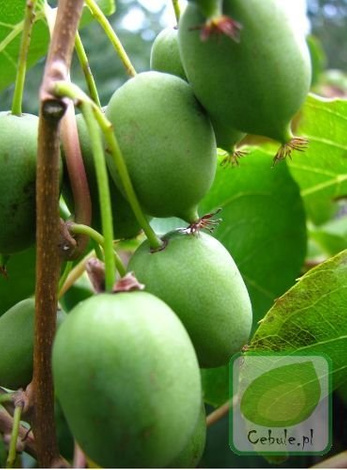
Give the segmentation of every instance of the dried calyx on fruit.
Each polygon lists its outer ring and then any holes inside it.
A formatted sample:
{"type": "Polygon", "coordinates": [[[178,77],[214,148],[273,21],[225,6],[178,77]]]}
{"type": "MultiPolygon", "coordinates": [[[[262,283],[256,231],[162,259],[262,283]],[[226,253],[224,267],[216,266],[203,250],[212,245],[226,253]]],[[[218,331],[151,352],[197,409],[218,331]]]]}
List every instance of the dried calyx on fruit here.
{"type": "Polygon", "coordinates": [[[133,272],[139,281],[145,285],[145,290],[157,296],[167,303],[179,317],[187,330],[195,347],[201,367],[217,367],[227,363],[232,355],[241,349],[248,339],[252,323],[252,308],[247,290],[238,268],[229,253],[220,242],[210,235],[201,232],[194,234],[183,231],[173,231],[163,237],[166,243],[164,249],[152,253],[147,240],[140,246],[130,260],[128,269],[133,272]]]}
{"type": "Polygon", "coordinates": [[[251,134],[260,135],[279,141],[282,145],[275,157],[275,161],[280,160],[290,155],[293,150],[304,150],[307,141],[303,138],[293,136],[290,124],[293,117],[301,107],[308,93],[311,81],[311,61],[304,34],[297,29],[296,21],[283,1],[277,0],[226,0],[223,5],[223,13],[239,21],[243,25],[238,43],[223,35],[218,40],[202,41],[198,32],[194,30],[194,26],[204,21],[205,17],[198,4],[191,2],[182,15],[179,26],[179,44],[181,57],[186,75],[197,97],[215,122],[220,123],[223,127],[223,134],[229,129],[251,134]]]}
{"type": "Polygon", "coordinates": [[[242,29],[242,24],[235,20],[231,17],[223,14],[223,0],[188,0],[192,3],[196,4],[197,7],[206,20],[205,22],[195,26],[192,26],[192,29],[200,30],[200,37],[202,41],[209,40],[210,36],[219,35],[224,35],[238,42],[241,29],[242,29]]]}

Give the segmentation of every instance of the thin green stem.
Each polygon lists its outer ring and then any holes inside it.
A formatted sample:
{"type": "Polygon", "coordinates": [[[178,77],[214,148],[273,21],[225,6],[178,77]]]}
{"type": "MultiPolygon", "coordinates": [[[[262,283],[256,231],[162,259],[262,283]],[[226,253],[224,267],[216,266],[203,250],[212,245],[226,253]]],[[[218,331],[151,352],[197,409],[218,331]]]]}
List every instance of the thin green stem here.
{"type": "Polygon", "coordinates": [[[94,0],[85,0],[85,2],[94,18],[95,18],[103,29],[108,38],[116,51],[122,62],[128,75],[132,77],[136,75],[136,71],[131,62],[120,40],[106,17],[100,8],[94,0]]]}
{"type": "Polygon", "coordinates": [[[199,8],[203,14],[207,19],[212,19],[212,18],[221,16],[223,11],[222,4],[223,4],[223,0],[199,0],[199,8]]]}
{"type": "MultiPolygon", "coordinates": [[[[92,228],[88,226],[81,224],[74,224],[74,223],[69,226],[70,231],[76,234],[84,234],[93,239],[96,243],[104,248],[105,239],[101,234],[92,228]]],[[[121,277],[122,277],[126,274],[126,270],[123,264],[121,259],[116,251],[114,249],[114,256],[116,267],[121,277]]]]}
{"type": "Polygon", "coordinates": [[[92,239],[99,245],[103,247],[104,243],[104,237],[97,231],[91,227],[86,225],[72,223],[69,227],[69,231],[76,234],[84,234],[86,235],[92,239]]]}
{"type": "Polygon", "coordinates": [[[141,208],[130,178],[122,153],[114,133],[112,125],[101,112],[97,117],[99,123],[104,133],[108,146],[108,147],[117,169],[125,192],[129,203],[137,220],[144,231],[147,238],[148,238],[151,248],[155,250],[159,249],[162,245],[162,241],[158,238],[150,225],[141,208]]]}
{"type": "Polygon", "coordinates": [[[25,14],[20,48],[17,72],[14,92],[12,104],[12,114],[20,116],[22,113],[22,103],[24,86],[26,73],[27,63],[27,57],[31,39],[32,28],[35,16],[35,11],[34,11],[36,0],[27,0],[25,10],[25,14]]]}
{"type": "Polygon", "coordinates": [[[22,410],[22,406],[16,406],[15,409],[13,419],[13,425],[12,429],[8,455],[6,465],[7,468],[14,468],[15,462],[16,462],[17,450],[17,442],[19,434],[21,416],[22,410]]]}
{"type": "Polygon", "coordinates": [[[172,3],[176,19],[178,25],[179,22],[180,16],[180,9],[179,0],[172,0],[172,3]]]}
{"type": "Polygon", "coordinates": [[[65,201],[62,196],[61,196],[59,200],[59,210],[60,216],[63,220],[67,220],[70,216],[71,218],[71,213],[65,201]]]}
{"type": "Polygon", "coordinates": [[[91,104],[85,101],[81,103],[81,108],[88,130],[93,153],[94,160],[99,194],[102,228],[104,239],[105,273],[105,285],[106,291],[112,291],[115,280],[115,266],[113,254],[113,232],[112,215],[111,202],[106,163],[104,157],[104,153],[101,134],[98,124],[94,116],[91,104]]]}
{"type": "Polygon", "coordinates": [[[7,393],[3,395],[0,395],[0,404],[9,402],[13,401],[13,395],[11,393],[7,393]]]}
{"type": "Polygon", "coordinates": [[[61,290],[73,267],[73,263],[72,261],[68,261],[65,266],[62,276],[61,276],[59,281],[58,292],[61,290]]]}
{"type": "Polygon", "coordinates": [[[98,243],[95,240],[91,239],[92,245],[93,243],[93,248],[95,252],[95,255],[99,260],[104,261],[104,255],[102,249],[98,243]]]}
{"type": "Polygon", "coordinates": [[[101,104],[99,98],[98,92],[94,78],[93,74],[92,74],[88,59],[79,33],[77,31],[75,42],[75,48],[79,62],[83,71],[88,88],[91,99],[101,108],[101,104]]]}
{"type": "Polygon", "coordinates": [[[86,255],[81,261],[77,263],[71,271],[66,280],[64,284],[60,290],[58,294],[58,299],[60,299],[84,273],[86,270],[86,264],[89,260],[95,256],[95,255],[94,251],[92,251],[86,255]]]}
{"type": "Polygon", "coordinates": [[[147,238],[152,249],[155,250],[159,249],[163,243],[156,235],[142,211],[141,207],[139,203],[134,189],[121,151],[118,142],[114,133],[112,125],[105,116],[101,109],[97,107],[87,95],[75,85],[67,82],[56,82],[55,87],[55,91],[58,95],[68,97],[72,99],[77,100],[81,103],[89,103],[93,108],[94,114],[104,134],[109,150],[118,170],[125,193],[130,205],[139,224],[142,228],[147,238]]]}

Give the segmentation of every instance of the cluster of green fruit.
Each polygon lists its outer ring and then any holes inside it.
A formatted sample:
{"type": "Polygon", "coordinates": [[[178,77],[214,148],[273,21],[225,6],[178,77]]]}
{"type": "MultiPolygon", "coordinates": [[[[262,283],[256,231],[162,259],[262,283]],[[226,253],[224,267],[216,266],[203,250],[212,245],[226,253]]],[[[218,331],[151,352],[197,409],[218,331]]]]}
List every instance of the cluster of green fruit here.
{"type": "Polygon", "coordinates": [[[235,152],[235,146],[248,134],[260,135],[279,141],[282,145],[275,157],[275,162],[290,154],[293,149],[302,150],[307,142],[303,139],[293,137],[290,125],[292,119],[302,105],[311,85],[311,61],[304,34],[297,29],[297,22],[290,10],[291,6],[280,0],[191,0],[180,20],[178,30],[168,29],[159,34],[153,46],[151,63],[153,69],[175,74],[189,82],[197,98],[209,114],[216,136],[218,146],[226,151],[232,156],[235,152]]]}
{"type": "MultiPolygon", "coordinates": [[[[103,466],[196,466],[204,447],[206,427],[202,411],[202,396],[199,367],[217,367],[227,363],[232,354],[240,349],[248,339],[252,321],[250,299],[240,274],[228,251],[212,236],[201,233],[197,236],[187,231],[176,231],[163,236],[164,248],[153,252],[148,242],[144,242],[131,258],[128,268],[145,287],[146,292],[103,294],[87,299],[72,310],[56,338],[53,353],[53,369],[57,395],[72,431],[82,448],[92,460],[103,466]]],[[[213,131],[208,118],[187,83],[172,75],[156,72],[146,72],[136,76],[116,91],[106,109],[106,115],[112,122],[140,203],[148,215],[158,217],[179,216],[192,224],[198,220],[197,205],[212,183],[216,165],[216,146],[213,131]],[[166,118],[159,120],[164,109],[166,118]]],[[[79,127],[84,158],[92,161],[88,135],[81,119],[79,127]]],[[[108,160],[111,174],[122,192],[122,186],[112,161],[108,160]]],[[[117,218],[115,228],[123,226],[117,218]]],[[[87,172],[94,172],[91,164],[87,172]]]]}
{"type": "MultiPolygon", "coordinates": [[[[213,368],[227,364],[231,356],[247,342],[252,326],[251,304],[245,284],[229,252],[213,236],[186,229],[165,234],[162,249],[153,251],[148,241],[143,242],[130,259],[128,268],[145,287],[145,291],[104,293],[90,297],[73,308],[59,329],[53,348],[53,370],[56,393],[74,437],[89,458],[104,467],[186,467],[198,464],[205,444],[206,428],[199,368],[213,368]]],[[[211,187],[216,171],[217,145],[232,153],[237,142],[247,133],[264,135],[285,144],[276,158],[282,158],[290,148],[300,147],[300,142],[291,135],[290,122],[304,100],[310,84],[310,62],[304,39],[298,36],[281,0],[251,0],[190,1],[180,21],[178,30],[162,32],[153,45],[150,71],[138,74],[115,92],[104,112],[112,124],[140,205],[148,217],[180,217],[192,227],[199,225],[198,204],[211,187]]],[[[0,173],[0,254],[9,255],[30,247],[35,241],[35,182],[37,139],[37,117],[0,114],[1,163],[7,171],[0,173]],[[14,125],[18,138],[13,141],[14,125]]],[[[0,318],[0,350],[11,351],[11,337],[6,334],[30,323],[20,348],[0,360],[0,385],[12,389],[26,386],[31,380],[32,360],[22,361],[32,357],[34,301],[29,299],[17,304],[0,318]]],[[[136,237],[141,230],[131,208],[117,168],[106,147],[105,158],[108,165],[115,239],[136,237]]],[[[84,120],[77,116],[78,132],[91,195],[93,214],[92,227],[101,228],[98,187],[89,137],[84,120]]],[[[66,180],[62,191],[72,213],[73,205],[66,180]]]]}

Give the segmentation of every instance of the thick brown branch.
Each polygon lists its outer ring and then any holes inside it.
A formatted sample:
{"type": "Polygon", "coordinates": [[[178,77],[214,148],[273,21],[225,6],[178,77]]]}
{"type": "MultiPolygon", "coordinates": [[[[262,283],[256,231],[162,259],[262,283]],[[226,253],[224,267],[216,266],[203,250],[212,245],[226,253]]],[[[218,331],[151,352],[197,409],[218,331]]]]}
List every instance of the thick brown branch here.
{"type": "Polygon", "coordinates": [[[44,101],[52,99],[56,101],[56,97],[52,93],[52,87],[54,82],[58,80],[67,80],[69,72],[73,50],[75,43],[75,37],[78,25],[84,2],[81,0],[59,0],[57,16],[48,54],[43,81],[40,93],[41,100],[44,101]]]}
{"type": "Polygon", "coordinates": [[[33,428],[39,467],[54,467],[59,460],[54,421],[54,398],[51,365],[51,353],[55,329],[57,302],[57,293],[61,264],[61,246],[59,210],[59,162],[60,154],[59,125],[66,109],[66,102],[54,96],[52,91],[55,80],[67,80],[71,59],[75,35],[83,6],[83,0],[60,0],[56,20],[40,93],[41,104],[40,109],[36,196],[37,200],[37,243],[36,288],[35,296],[36,300],[34,361],[34,371],[31,392],[33,408],[33,428]]]}
{"type": "Polygon", "coordinates": [[[47,121],[41,111],[39,131],[39,145],[37,175],[37,238],[36,299],[35,336],[33,385],[32,391],[33,405],[33,426],[35,438],[37,445],[37,451],[40,467],[50,467],[52,462],[58,455],[56,440],[54,418],[54,399],[51,366],[51,352],[55,329],[57,305],[57,287],[59,279],[61,263],[60,247],[59,190],[59,146],[58,129],[55,122],[47,121]]]}

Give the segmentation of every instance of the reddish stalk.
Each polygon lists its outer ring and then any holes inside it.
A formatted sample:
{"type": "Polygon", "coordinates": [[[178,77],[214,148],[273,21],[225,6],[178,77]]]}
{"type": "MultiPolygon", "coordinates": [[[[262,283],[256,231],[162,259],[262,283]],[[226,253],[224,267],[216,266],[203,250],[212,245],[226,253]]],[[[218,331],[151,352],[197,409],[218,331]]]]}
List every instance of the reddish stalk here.
{"type": "MultiPolygon", "coordinates": [[[[73,103],[71,101],[61,124],[61,133],[65,156],[65,160],[68,173],[73,196],[74,206],[74,221],[78,224],[91,225],[92,208],[88,182],[78,137],[78,132],[73,103]]],[[[82,234],[75,235],[77,245],[73,253],[73,258],[76,259],[83,253],[88,243],[89,238],[82,234]]]]}

